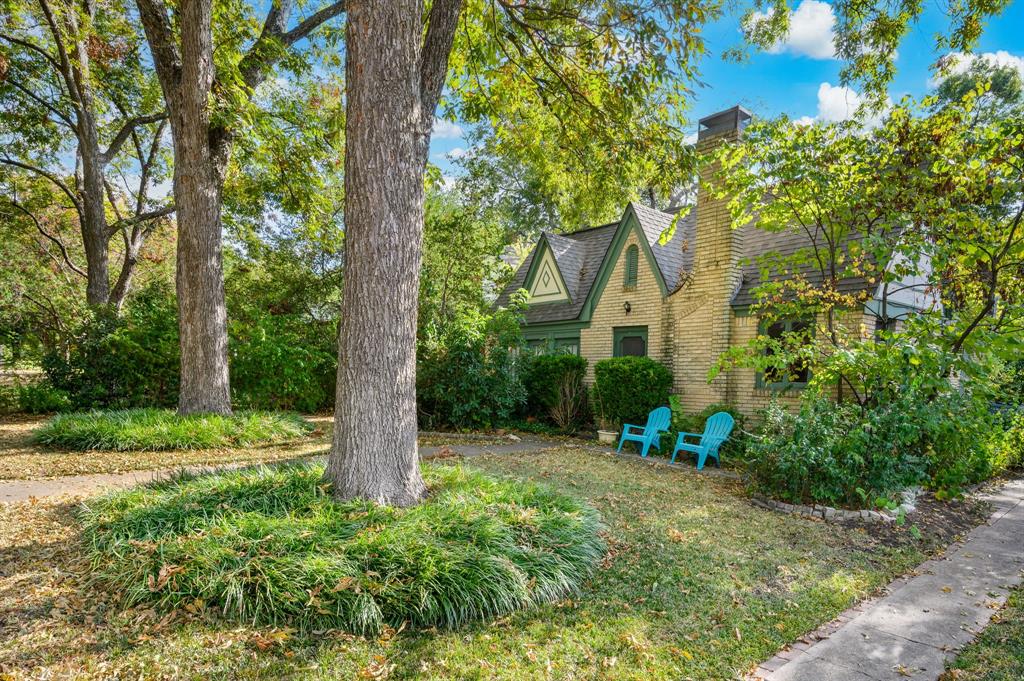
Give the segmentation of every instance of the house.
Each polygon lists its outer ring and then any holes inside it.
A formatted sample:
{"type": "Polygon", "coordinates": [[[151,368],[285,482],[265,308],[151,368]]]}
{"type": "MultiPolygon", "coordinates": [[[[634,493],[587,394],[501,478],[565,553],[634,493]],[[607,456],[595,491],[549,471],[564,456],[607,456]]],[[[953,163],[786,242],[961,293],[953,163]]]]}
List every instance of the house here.
{"type": "MultiPolygon", "coordinates": [[[[507,304],[511,293],[521,288],[529,292],[523,332],[529,344],[539,352],[572,352],[589,359],[590,380],[595,362],[613,356],[646,355],[663,363],[674,372],[675,390],[687,411],[697,411],[713,403],[727,403],[750,415],[765,406],[771,397],[794,402],[807,379],[806,370],[777,381],[743,367],[721,373],[710,383],[707,376],[719,356],[731,346],[744,345],[758,334],[761,320],[751,310],[755,302],[754,289],[762,283],[761,270],[755,259],[765,253],[791,254],[807,245],[808,239],[804,232],[769,233],[752,225],[733,230],[726,200],[713,197],[701,188],[694,207],[678,220],[672,238],[663,244],[660,239],[677,215],[630,202],[619,221],[566,234],[543,231],[536,245],[497,300],[498,307],[507,304]]],[[[697,150],[737,139],[752,115],[738,106],[700,120],[697,150]]],[[[865,308],[846,312],[845,327],[874,330],[877,308],[875,285],[862,277],[849,277],[838,284],[843,292],[865,292],[865,308]]],[[[800,321],[775,323],[766,333],[781,333],[800,321]]],[[[909,312],[915,300],[889,301],[890,318],[894,304],[909,312]]],[[[813,285],[814,272],[810,267],[804,274],[813,285]]]]}

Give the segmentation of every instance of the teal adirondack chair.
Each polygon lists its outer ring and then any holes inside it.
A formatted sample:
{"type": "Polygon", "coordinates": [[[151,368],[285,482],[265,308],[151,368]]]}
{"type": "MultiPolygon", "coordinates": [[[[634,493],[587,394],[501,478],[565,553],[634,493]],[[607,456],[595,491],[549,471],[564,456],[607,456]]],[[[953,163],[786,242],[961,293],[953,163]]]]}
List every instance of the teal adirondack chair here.
{"type": "Polygon", "coordinates": [[[641,448],[641,456],[646,457],[651,446],[660,451],[660,433],[667,432],[671,417],[671,410],[667,407],[659,407],[649,413],[646,425],[642,427],[636,425],[624,424],[617,452],[621,452],[624,441],[636,441],[641,448]]]}
{"type": "Polygon", "coordinates": [[[697,470],[701,470],[709,456],[715,460],[716,465],[720,465],[718,449],[727,440],[734,426],[734,419],[728,412],[718,412],[709,417],[706,422],[703,434],[679,432],[670,463],[675,463],[676,457],[680,450],[697,454],[697,470]],[[686,436],[701,438],[698,444],[685,443],[686,436]]]}

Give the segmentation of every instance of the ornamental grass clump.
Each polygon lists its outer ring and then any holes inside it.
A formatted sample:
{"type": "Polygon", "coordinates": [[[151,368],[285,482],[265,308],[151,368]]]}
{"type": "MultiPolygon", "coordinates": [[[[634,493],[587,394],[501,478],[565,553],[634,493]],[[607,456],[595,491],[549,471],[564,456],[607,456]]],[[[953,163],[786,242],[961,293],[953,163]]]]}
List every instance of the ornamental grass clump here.
{"type": "Polygon", "coordinates": [[[575,593],[605,552],[597,511],[577,499],[541,485],[491,477],[457,467],[426,465],[422,471],[431,491],[427,501],[405,510],[362,501],[335,502],[323,480],[322,464],[291,464],[175,478],[116,493],[87,504],[81,515],[95,580],[121,595],[128,606],[146,603],[168,611],[199,602],[228,619],[256,625],[289,625],[305,631],[335,629],[371,636],[387,626],[456,627],[471,621],[499,616],[575,593]]]}
{"type": "Polygon", "coordinates": [[[73,450],[156,451],[163,450],[234,448],[294,440],[310,434],[315,427],[295,413],[243,411],[228,416],[215,414],[179,416],[173,410],[153,409],[117,410],[83,412],[57,415],[33,433],[35,444],[73,450]]]}

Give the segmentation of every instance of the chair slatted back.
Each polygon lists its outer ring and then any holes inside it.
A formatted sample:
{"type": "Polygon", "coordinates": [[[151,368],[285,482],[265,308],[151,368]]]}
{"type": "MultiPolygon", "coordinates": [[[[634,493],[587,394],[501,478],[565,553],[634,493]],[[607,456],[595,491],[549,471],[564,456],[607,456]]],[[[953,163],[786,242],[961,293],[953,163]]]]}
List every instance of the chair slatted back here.
{"type": "Polygon", "coordinates": [[[645,428],[645,434],[654,433],[668,430],[671,419],[671,410],[667,407],[660,407],[650,411],[645,428]]]}
{"type": "Polygon", "coordinates": [[[734,425],[734,419],[728,412],[719,412],[709,417],[706,423],[701,443],[705,445],[709,445],[713,443],[720,443],[728,439],[734,425]]]}

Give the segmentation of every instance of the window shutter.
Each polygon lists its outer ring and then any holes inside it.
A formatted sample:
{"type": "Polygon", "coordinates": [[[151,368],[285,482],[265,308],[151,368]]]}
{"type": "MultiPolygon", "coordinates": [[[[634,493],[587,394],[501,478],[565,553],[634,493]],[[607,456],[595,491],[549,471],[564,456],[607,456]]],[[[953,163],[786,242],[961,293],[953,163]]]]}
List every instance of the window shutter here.
{"type": "Polygon", "coordinates": [[[636,245],[630,245],[626,251],[625,270],[625,286],[630,287],[635,286],[637,282],[638,268],[638,249],[636,245]]]}

